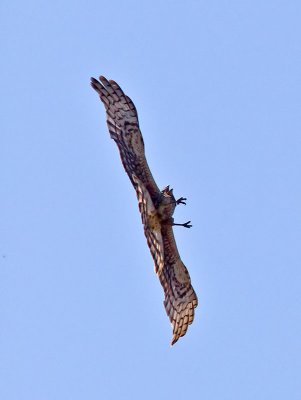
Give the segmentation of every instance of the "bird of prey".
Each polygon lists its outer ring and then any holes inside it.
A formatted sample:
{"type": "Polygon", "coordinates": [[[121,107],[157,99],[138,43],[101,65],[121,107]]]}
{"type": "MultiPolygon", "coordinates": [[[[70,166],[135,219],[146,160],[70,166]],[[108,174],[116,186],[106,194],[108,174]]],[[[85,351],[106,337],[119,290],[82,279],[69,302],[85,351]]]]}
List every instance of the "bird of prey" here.
{"type": "Polygon", "coordinates": [[[155,264],[155,271],[163,288],[165,297],[164,302],[165,309],[173,328],[172,346],[181,337],[185,335],[189,325],[194,321],[194,309],[198,303],[197,296],[192,286],[188,271],[181,259],[177,248],[173,232],[173,225],[180,225],[190,229],[190,221],[183,224],[176,224],[172,216],[177,204],[185,204],[186,198],[181,197],[177,201],[168,185],[161,192],[152,175],[145,157],[144,142],[139,126],[138,116],[135,105],[130,98],[126,96],[118,84],[112,80],[108,80],[101,75],[98,80],[91,78],[91,86],[98,94],[105,107],[108,127],[111,138],[116,142],[124,168],[128,175],[136,192],[146,239],[155,264]]]}

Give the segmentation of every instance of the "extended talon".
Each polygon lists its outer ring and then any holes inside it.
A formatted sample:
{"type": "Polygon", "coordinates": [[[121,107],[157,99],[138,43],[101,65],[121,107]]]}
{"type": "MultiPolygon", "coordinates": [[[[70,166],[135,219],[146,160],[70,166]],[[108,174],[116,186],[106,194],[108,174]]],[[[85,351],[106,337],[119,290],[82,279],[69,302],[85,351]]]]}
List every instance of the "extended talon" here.
{"type": "Polygon", "coordinates": [[[177,205],[182,204],[186,205],[186,202],[184,202],[188,199],[186,198],[183,197],[179,198],[177,201],[176,199],[176,203],[177,205]]]}
{"type": "Polygon", "coordinates": [[[191,221],[187,221],[187,222],[182,224],[174,223],[173,224],[173,225],[178,226],[182,226],[186,228],[190,228],[193,226],[189,223],[191,223],[191,221]]]}

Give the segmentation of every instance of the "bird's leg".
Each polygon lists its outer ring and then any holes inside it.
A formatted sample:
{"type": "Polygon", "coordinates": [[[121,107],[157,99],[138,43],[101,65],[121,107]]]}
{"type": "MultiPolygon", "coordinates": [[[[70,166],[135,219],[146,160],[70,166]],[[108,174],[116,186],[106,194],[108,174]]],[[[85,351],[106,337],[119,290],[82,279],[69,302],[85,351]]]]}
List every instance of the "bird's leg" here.
{"type": "Polygon", "coordinates": [[[186,205],[186,202],[184,202],[188,199],[187,198],[181,197],[177,200],[176,201],[176,205],[182,204],[186,205]]]}
{"type": "Polygon", "coordinates": [[[182,224],[174,223],[173,221],[172,225],[175,226],[182,226],[186,228],[190,228],[193,226],[189,223],[192,221],[187,221],[187,222],[182,224]]]}

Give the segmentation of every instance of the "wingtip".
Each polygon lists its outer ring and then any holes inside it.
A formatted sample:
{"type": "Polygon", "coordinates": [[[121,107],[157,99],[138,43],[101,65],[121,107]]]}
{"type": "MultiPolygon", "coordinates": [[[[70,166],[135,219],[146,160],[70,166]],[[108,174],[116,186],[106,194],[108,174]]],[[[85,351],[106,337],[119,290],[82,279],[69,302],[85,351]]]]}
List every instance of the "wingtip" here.
{"type": "Polygon", "coordinates": [[[178,341],[179,337],[173,336],[171,343],[171,347],[178,341]]]}
{"type": "Polygon", "coordinates": [[[107,85],[109,84],[109,80],[108,82],[107,78],[102,75],[100,75],[99,78],[99,80],[102,84],[107,85]]]}
{"type": "Polygon", "coordinates": [[[93,77],[90,78],[90,83],[91,87],[95,90],[97,90],[97,85],[99,85],[99,84],[98,80],[93,77]]]}

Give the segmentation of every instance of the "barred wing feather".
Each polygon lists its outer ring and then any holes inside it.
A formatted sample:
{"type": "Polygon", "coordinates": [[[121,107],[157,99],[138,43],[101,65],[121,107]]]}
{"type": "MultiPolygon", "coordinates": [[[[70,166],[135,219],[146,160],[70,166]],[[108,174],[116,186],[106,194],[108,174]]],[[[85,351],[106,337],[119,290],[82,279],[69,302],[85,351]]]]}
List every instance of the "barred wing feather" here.
{"type": "Polygon", "coordinates": [[[100,75],[99,81],[91,77],[91,85],[98,94],[106,109],[107,123],[111,138],[115,141],[119,149],[121,159],[124,167],[134,187],[136,187],[131,176],[136,175],[142,181],[151,195],[153,201],[156,203],[160,195],[160,191],[152,175],[145,157],[144,142],[139,126],[138,115],[135,106],[130,98],[124,94],[122,90],[116,82],[112,80],[108,80],[104,77],[100,75]]]}

